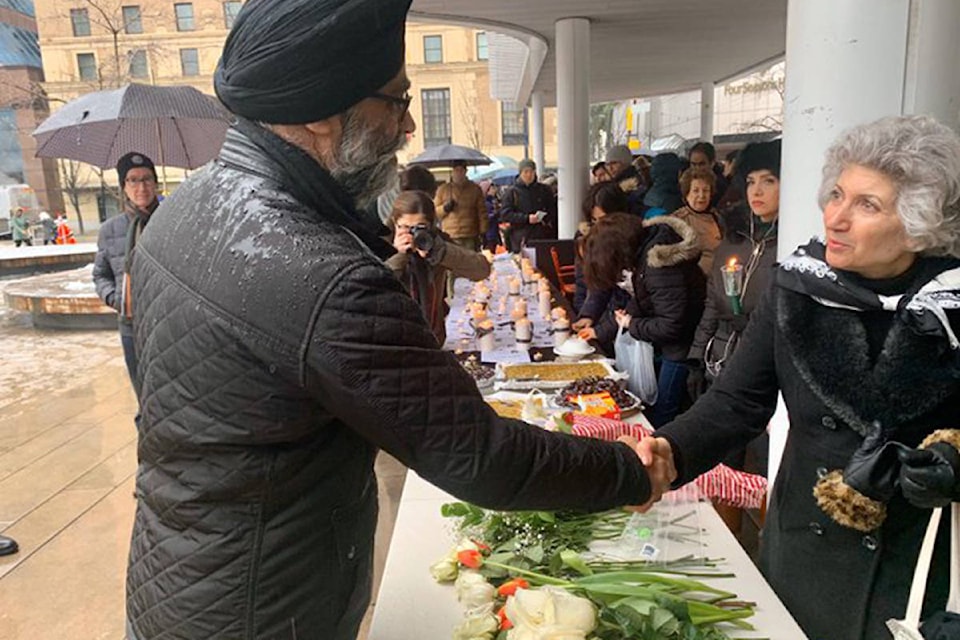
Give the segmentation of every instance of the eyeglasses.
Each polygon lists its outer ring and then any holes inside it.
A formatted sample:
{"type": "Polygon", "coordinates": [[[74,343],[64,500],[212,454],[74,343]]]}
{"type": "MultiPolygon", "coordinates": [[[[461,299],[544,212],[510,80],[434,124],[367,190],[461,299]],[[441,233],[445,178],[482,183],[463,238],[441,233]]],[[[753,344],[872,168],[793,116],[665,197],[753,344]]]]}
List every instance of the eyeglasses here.
{"type": "Polygon", "coordinates": [[[156,180],[151,177],[147,177],[143,178],[131,178],[125,179],[125,184],[136,186],[139,185],[151,186],[156,184],[156,180]]]}
{"type": "Polygon", "coordinates": [[[369,97],[381,100],[395,106],[400,107],[400,119],[402,120],[408,112],[413,96],[407,93],[400,97],[377,92],[370,95],[369,97]]]}

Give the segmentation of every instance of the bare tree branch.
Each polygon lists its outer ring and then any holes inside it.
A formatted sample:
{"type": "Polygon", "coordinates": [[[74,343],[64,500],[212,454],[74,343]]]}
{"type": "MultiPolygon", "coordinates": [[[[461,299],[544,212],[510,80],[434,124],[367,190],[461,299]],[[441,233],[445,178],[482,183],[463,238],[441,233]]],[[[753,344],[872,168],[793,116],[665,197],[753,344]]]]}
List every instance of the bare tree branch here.
{"type": "Polygon", "coordinates": [[[477,104],[471,101],[468,96],[467,87],[461,82],[457,92],[460,98],[458,102],[458,109],[460,113],[461,120],[466,128],[467,135],[467,139],[471,147],[476,149],[482,151],[484,140],[484,120],[482,110],[478,108],[477,104]]]}

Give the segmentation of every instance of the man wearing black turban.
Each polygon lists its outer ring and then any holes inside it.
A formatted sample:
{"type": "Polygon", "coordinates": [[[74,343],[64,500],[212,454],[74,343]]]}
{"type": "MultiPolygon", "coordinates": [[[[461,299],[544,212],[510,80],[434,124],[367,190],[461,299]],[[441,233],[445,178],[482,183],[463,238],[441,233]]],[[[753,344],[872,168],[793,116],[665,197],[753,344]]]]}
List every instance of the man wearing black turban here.
{"type": "Polygon", "coordinates": [[[458,498],[499,509],[601,509],[648,502],[669,485],[672,470],[659,462],[647,472],[631,446],[554,434],[498,417],[482,399],[473,380],[450,354],[441,351],[419,308],[381,261],[393,252],[381,229],[357,212],[395,180],[395,153],[413,130],[403,59],[404,20],[411,0],[251,0],[244,5],[226,44],[214,83],[220,99],[237,117],[218,158],[186,181],[152,216],[131,265],[141,408],[136,513],[127,579],[128,636],[137,639],[354,639],[369,602],[378,492],[372,464],[380,447],[458,498]]]}

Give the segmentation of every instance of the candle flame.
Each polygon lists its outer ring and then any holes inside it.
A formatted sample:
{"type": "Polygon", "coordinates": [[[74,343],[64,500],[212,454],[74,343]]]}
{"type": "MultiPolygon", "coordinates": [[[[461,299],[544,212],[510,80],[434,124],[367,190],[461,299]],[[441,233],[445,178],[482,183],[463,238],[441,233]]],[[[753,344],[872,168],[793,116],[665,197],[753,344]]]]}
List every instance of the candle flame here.
{"type": "Polygon", "coordinates": [[[732,271],[733,269],[734,271],[737,266],[738,262],[737,256],[732,256],[727,263],[727,269],[732,271]]]}

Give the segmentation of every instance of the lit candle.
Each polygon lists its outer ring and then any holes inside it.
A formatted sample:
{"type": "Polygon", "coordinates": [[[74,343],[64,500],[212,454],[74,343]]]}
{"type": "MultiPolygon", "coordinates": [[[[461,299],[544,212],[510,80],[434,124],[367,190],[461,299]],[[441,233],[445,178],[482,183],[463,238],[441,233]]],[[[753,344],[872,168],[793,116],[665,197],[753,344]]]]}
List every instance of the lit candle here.
{"type": "Polygon", "coordinates": [[[554,347],[560,347],[570,336],[570,324],[566,317],[557,318],[553,323],[553,327],[554,347]]]}
{"type": "Polygon", "coordinates": [[[516,296],[520,294],[521,283],[519,279],[514,277],[510,277],[508,284],[508,289],[509,295],[516,296]]]}
{"type": "Polygon", "coordinates": [[[552,304],[552,297],[550,292],[541,290],[539,293],[539,309],[541,317],[545,320],[549,320],[551,316],[552,304]]]}
{"type": "Polygon", "coordinates": [[[567,313],[565,309],[561,307],[554,307],[551,312],[550,315],[553,320],[567,319],[567,313]]]}
{"type": "Polygon", "coordinates": [[[515,331],[516,341],[519,347],[523,349],[529,349],[532,339],[533,330],[531,321],[525,318],[519,318],[515,324],[515,331]]]}
{"type": "Polygon", "coordinates": [[[725,292],[730,302],[732,310],[735,315],[741,315],[743,311],[741,297],[743,290],[743,267],[738,262],[735,255],[721,269],[722,278],[725,292]]]}
{"type": "Polygon", "coordinates": [[[491,292],[489,288],[484,285],[485,284],[480,283],[475,287],[474,292],[474,300],[481,303],[486,303],[489,301],[491,292]]]}
{"type": "Polygon", "coordinates": [[[481,352],[488,352],[495,349],[494,323],[490,320],[484,320],[476,325],[478,345],[481,352]]]}

